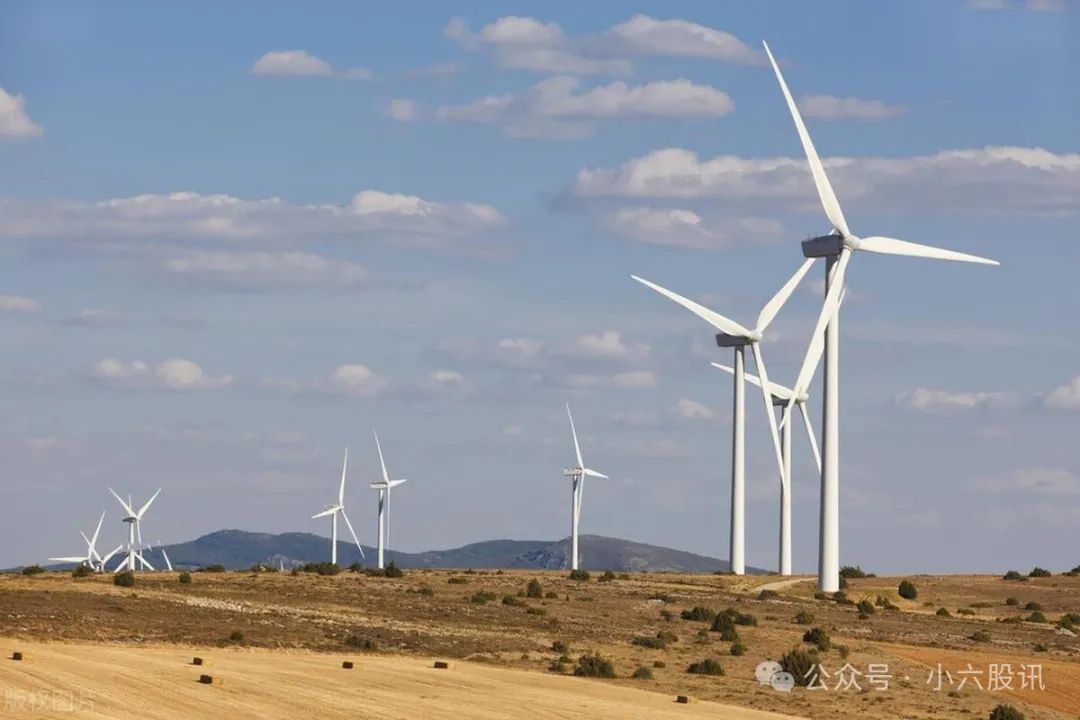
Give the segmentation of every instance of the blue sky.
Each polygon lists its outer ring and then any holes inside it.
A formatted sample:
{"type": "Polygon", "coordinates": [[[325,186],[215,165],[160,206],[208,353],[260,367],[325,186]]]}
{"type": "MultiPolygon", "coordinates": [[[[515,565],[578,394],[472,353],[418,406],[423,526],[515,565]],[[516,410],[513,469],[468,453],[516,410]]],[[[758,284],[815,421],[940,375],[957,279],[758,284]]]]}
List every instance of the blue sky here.
{"type": "MultiPolygon", "coordinates": [[[[731,387],[707,362],[728,362],[701,321],[628,280],[633,271],[693,297],[747,325],[801,261],[798,240],[827,231],[784,100],[759,48],[764,37],[778,56],[855,233],[889,235],[996,258],[1000,269],[861,255],[852,262],[843,328],[841,560],[882,572],[1071,568],[1080,509],[1080,464],[1071,443],[1080,428],[1080,344],[1075,327],[1080,158],[1076,144],[1080,11],[1055,2],[759,3],[421,3],[379,8],[346,2],[303,8],[264,3],[163,5],[48,3],[0,5],[0,449],[3,454],[0,566],[71,553],[102,508],[111,545],[122,531],[106,485],[140,498],[165,487],[146,524],[147,534],[171,543],[221,528],[327,531],[308,517],[330,499],[344,444],[352,451],[348,504],[363,542],[374,542],[374,426],[379,428],[393,473],[411,478],[395,501],[394,546],[415,551],[498,537],[559,538],[569,530],[569,490],[560,470],[572,457],[562,404],[573,403],[588,462],[614,478],[588,486],[582,532],[621,536],[726,557],[731,387]]],[[[750,402],[748,562],[770,568],[776,560],[777,484],[761,409],[750,402]]],[[[816,315],[822,270],[817,266],[767,335],[764,352],[773,379],[792,382],[816,315]]],[[[796,435],[795,570],[816,567],[817,488],[806,443],[796,435]]]]}

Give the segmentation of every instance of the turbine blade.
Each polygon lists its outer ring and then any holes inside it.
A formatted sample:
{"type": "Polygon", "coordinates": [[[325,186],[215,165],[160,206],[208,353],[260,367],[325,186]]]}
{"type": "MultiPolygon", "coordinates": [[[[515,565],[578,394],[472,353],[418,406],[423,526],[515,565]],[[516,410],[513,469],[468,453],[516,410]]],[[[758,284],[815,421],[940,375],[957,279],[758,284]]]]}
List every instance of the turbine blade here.
{"type": "Polygon", "coordinates": [[[762,356],[758,342],[751,343],[756,366],[762,382],[758,385],[761,389],[765,412],[769,427],[776,458],[779,478],[784,482],[784,466],[779,435],[776,424],[775,416],[772,405],[772,398],[767,389],[769,382],[766,368],[762,360],[762,356]]]}
{"type": "Polygon", "coordinates": [[[389,474],[387,470],[377,433],[373,428],[373,433],[377,447],[380,462],[384,480],[384,482],[389,483],[389,474]]]}
{"type": "Polygon", "coordinates": [[[759,314],[756,325],[756,329],[759,333],[763,333],[800,283],[815,261],[815,258],[807,258],[801,265],[795,273],[781,288],[776,294],[763,308],[759,314]]]}
{"type": "Polygon", "coordinates": [[[606,475],[594,470],[586,468],[583,468],[583,474],[588,476],[593,477],[604,479],[611,479],[606,475]]]}
{"type": "Polygon", "coordinates": [[[156,570],[153,565],[148,562],[138,551],[134,551],[135,556],[144,566],[149,568],[152,572],[156,570]]]}
{"type": "Polygon", "coordinates": [[[108,490],[117,500],[121,504],[128,516],[133,516],[136,514],[129,503],[122,498],[109,486],[108,490]]]}
{"type": "Polygon", "coordinates": [[[167,567],[168,571],[172,572],[173,568],[170,560],[164,547],[160,547],[162,555],[167,567]]]}
{"type": "Polygon", "coordinates": [[[81,557],[69,556],[67,557],[51,557],[47,558],[49,561],[63,563],[80,563],[87,562],[87,557],[81,557]]]}
{"type": "Polygon", "coordinates": [[[348,454],[348,449],[346,446],[342,472],[338,495],[339,505],[343,505],[344,501],[344,492],[345,488],[348,454]]]}
{"type": "Polygon", "coordinates": [[[92,551],[96,544],[103,522],[105,515],[105,511],[103,511],[99,519],[99,522],[95,531],[89,544],[92,551]]]}
{"type": "Polygon", "coordinates": [[[333,506],[335,507],[328,508],[312,516],[311,515],[311,519],[316,519],[322,517],[328,516],[334,514],[341,506],[333,506]]]}
{"type": "Polygon", "coordinates": [[[822,464],[820,450],[813,429],[812,423],[810,419],[804,402],[800,402],[798,405],[801,412],[803,422],[819,473],[822,471],[822,464]]]}
{"type": "Polygon", "coordinates": [[[1001,264],[997,261],[969,254],[882,236],[872,236],[858,239],[857,246],[858,250],[874,253],[915,257],[973,263],[997,266],[1001,264]]]}
{"type": "Polygon", "coordinates": [[[794,100],[767,43],[762,41],[779,83],[806,154],[815,185],[825,213],[833,227],[845,237],[851,235],[838,201],[823,168],[822,164],[794,100]]]}
{"type": "Polygon", "coordinates": [[[344,509],[342,509],[341,514],[344,519],[348,529],[354,540],[361,554],[362,558],[366,560],[366,557],[351,523],[344,509]]]}
{"type": "Polygon", "coordinates": [[[108,561],[112,559],[123,547],[123,544],[119,545],[113,550],[106,555],[101,561],[103,570],[108,561]]]}
{"type": "Polygon", "coordinates": [[[136,515],[136,517],[141,519],[142,516],[147,510],[161,492],[161,488],[159,488],[153,495],[140,509],[136,515]]]}
{"type": "MultiPolygon", "coordinates": [[[[775,382],[770,380],[768,383],[769,392],[775,397],[785,400],[789,399],[793,394],[792,390],[775,382]]],[[[759,387],[761,386],[761,380],[756,375],[744,372],[744,379],[748,382],[759,387]]],[[[714,362],[711,365],[730,374],[734,375],[734,369],[729,366],[714,362]]]]}
{"type": "Polygon", "coordinates": [[[580,468],[584,466],[582,455],[573,419],[568,403],[567,403],[566,407],[571,428],[578,467],[580,468]]]}
{"type": "Polygon", "coordinates": [[[686,308],[703,319],[715,328],[729,335],[741,337],[748,337],[752,335],[751,331],[738,323],[703,306],[696,302],[635,275],[631,275],[631,278],[640,283],[686,308]]]}
{"type": "Polygon", "coordinates": [[[395,487],[403,484],[409,481],[407,479],[399,479],[395,480],[391,480],[386,487],[395,487]]]}

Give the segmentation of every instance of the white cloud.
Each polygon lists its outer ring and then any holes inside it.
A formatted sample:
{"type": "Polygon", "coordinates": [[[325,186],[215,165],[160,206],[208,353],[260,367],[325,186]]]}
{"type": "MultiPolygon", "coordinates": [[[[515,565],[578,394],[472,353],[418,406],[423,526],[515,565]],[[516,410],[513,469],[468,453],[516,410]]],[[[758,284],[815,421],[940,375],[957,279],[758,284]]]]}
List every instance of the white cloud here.
{"type": "Polygon", "coordinates": [[[126,362],[113,358],[107,358],[100,361],[93,366],[90,373],[91,377],[98,381],[111,386],[136,389],[168,389],[180,391],[223,388],[232,384],[232,377],[228,375],[210,376],[197,364],[189,360],[174,358],[152,365],[140,360],[126,362]]]}
{"type": "Polygon", "coordinates": [[[605,375],[589,373],[570,373],[561,380],[569,387],[580,389],[614,388],[619,389],[644,389],[653,387],[657,383],[653,371],[640,370],[621,372],[605,375]]]}
{"type": "Polygon", "coordinates": [[[7,137],[12,138],[40,136],[43,130],[31,120],[25,110],[25,101],[22,95],[11,95],[0,87],[0,138],[7,137]]]}
{"type": "Polygon", "coordinates": [[[610,329],[594,333],[587,333],[579,336],[575,339],[571,353],[586,357],[596,357],[623,360],[641,360],[649,355],[651,348],[646,344],[626,341],[619,331],[610,329]]]}
{"type": "Polygon", "coordinates": [[[1074,410],[1080,410],[1080,374],[1067,383],[1052,390],[1044,399],[1044,404],[1048,407],[1057,409],[1074,410]]]}
{"type": "Polygon", "coordinates": [[[542,344],[538,341],[526,338],[503,338],[497,342],[496,346],[499,352],[515,357],[530,358],[539,355],[543,348],[542,344]]]}
{"type": "Polygon", "coordinates": [[[120,316],[111,311],[100,309],[89,308],[81,310],[74,316],[67,320],[67,324],[91,327],[94,326],[104,326],[116,324],[120,321],[120,316]]]}
{"type": "Polygon", "coordinates": [[[226,244],[231,246],[276,244],[290,246],[325,239],[385,240],[393,243],[440,249],[475,250],[474,240],[505,221],[495,208],[482,204],[432,202],[416,196],[369,190],[358,192],[347,205],[294,205],[275,197],[250,200],[222,194],[206,195],[193,192],[150,194],[91,202],[68,200],[30,200],[0,197],[0,237],[24,240],[60,240],[82,242],[103,247],[144,249],[153,242],[226,244]]]}
{"type": "Polygon", "coordinates": [[[388,381],[361,364],[346,364],[336,368],[325,381],[319,382],[319,387],[328,390],[350,395],[363,396],[374,396],[385,390],[388,386],[388,381]]]}
{"type": "Polygon", "coordinates": [[[618,81],[579,92],[580,81],[573,77],[559,76],[547,79],[520,93],[485,97],[465,105],[440,107],[436,114],[440,120],[484,124],[499,124],[510,136],[552,139],[575,139],[592,135],[595,121],[638,117],[655,118],[688,118],[727,115],[734,107],[728,94],[711,86],[695,84],[688,80],[660,81],[634,86],[618,81]]]}
{"type": "MultiPolygon", "coordinates": [[[[857,158],[839,157],[824,159],[824,164],[845,208],[864,204],[886,209],[908,207],[978,213],[1017,212],[1050,214],[1071,213],[1080,209],[1080,154],[1056,154],[1040,148],[986,147],[981,149],[947,150],[931,155],[902,158],[870,157],[857,158]]],[[[733,202],[761,201],[771,207],[782,201],[802,210],[820,212],[805,158],[784,157],[758,160],[725,155],[702,161],[693,151],[670,147],[632,159],[613,169],[582,168],[572,190],[573,196],[580,199],[611,198],[659,199],[716,199],[733,202]]]]}
{"type": "Polygon", "coordinates": [[[643,243],[697,250],[723,250],[739,245],[761,244],[778,240],[784,236],[784,227],[780,222],[769,218],[751,216],[726,220],[722,222],[708,223],[697,213],[688,209],[649,207],[625,207],[605,215],[601,223],[610,232],[643,243]]]}
{"type": "Polygon", "coordinates": [[[268,52],[258,59],[251,68],[251,72],[256,75],[283,77],[288,76],[325,76],[332,75],[334,71],[330,63],[303,50],[292,50],[268,52]]]}
{"type": "Polygon", "coordinates": [[[710,420],[717,417],[716,412],[707,406],[697,401],[691,399],[681,398],[676,404],[673,410],[678,417],[688,420],[710,420]]]}
{"type": "Polygon", "coordinates": [[[937,389],[922,388],[903,393],[896,398],[896,402],[900,407],[921,412],[936,413],[947,413],[982,408],[993,405],[1006,405],[1011,402],[1010,397],[1001,393],[963,393],[937,389]]]}
{"type": "Polygon", "coordinates": [[[729,33],[680,19],[659,20],[643,15],[637,15],[615,26],[608,31],[607,35],[618,42],[619,49],[631,54],[677,57],[699,57],[748,64],[761,63],[761,55],[729,33]]]}
{"type": "Polygon", "coordinates": [[[164,258],[163,267],[169,273],[216,283],[246,287],[353,287],[367,284],[370,275],[364,267],[352,262],[328,259],[317,255],[299,252],[247,252],[193,251],[179,256],[164,258]]]}
{"type": "Polygon", "coordinates": [[[408,123],[417,120],[419,116],[419,109],[416,103],[412,100],[401,98],[395,98],[390,101],[384,110],[384,114],[388,117],[399,122],[408,123]]]}
{"type": "Polygon", "coordinates": [[[464,381],[464,376],[459,372],[445,369],[431,372],[428,377],[431,382],[442,385],[461,385],[464,381]]]}
{"type": "Polygon", "coordinates": [[[823,95],[811,95],[800,98],[799,107],[804,116],[824,120],[854,120],[871,121],[891,119],[904,114],[906,108],[886,104],[882,101],[857,98],[845,98],[823,95]]]}
{"type": "Polygon", "coordinates": [[[998,493],[1014,492],[1029,495],[1063,496],[1080,495],[1080,477],[1066,469],[1038,467],[1018,469],[1007,475],[978,479],[973,484],[973,488],[977,490],[998,493]]]}
{"type": "Polygon", "coordinates": [[[8,312],[31,313],[39,311],[41,306],[38,302],[28,297],[13,295],[0,295],[0,312],[8,312]]]}

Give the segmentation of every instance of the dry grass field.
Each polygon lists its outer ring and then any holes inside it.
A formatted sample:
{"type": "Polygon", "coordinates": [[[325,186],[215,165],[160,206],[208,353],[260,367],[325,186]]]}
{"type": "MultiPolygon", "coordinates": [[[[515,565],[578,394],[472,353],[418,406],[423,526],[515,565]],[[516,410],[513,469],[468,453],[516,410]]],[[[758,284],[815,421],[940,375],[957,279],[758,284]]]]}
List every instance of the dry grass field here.
{"type": "MultiPolygon", "coordinates": [[[[1080,612],[1080,577],[1033,578],[1019,583],[986,576],[915,576],[918,598],[908,601],[896,595],[900,578],[852,579],[846,595],[854,602],[867,599],[875,609],[861,618],[858,607],[815,596],[813,580],[790,582],[774,578],[634,573],[608,582],[571,580],[563,572],[462,572],[429,570],[393,579],[346,573],[330,577],[263,572],[193,573],[191,584],[180,584],[176,573],[140,574],[135,588],[114,587],[110,576],[74,579],[66,573],[0,576],[0,688],[13,703],[49,693],[91,691],[97,717],[136,717],[296,717],[324,718],[354,716],[389,718],[608,717],[762,717],[725,706],[811,718],[985,718],[997,703],[1014,704],[1031,720],[1080,717],[1080,640],[1054,627],[1061,615],[1080,612]],[[828,688],[781,693],[754,679],[756,665],[802,645],[802,634],[813,626],[827,631],[833,647],[819,656],[828,688]],[[757,622],[735,628],[746,652],[738,657],[708,622],[681,619],[682,611],[697,606],[737,610],[757,622]],[[616,678],[572,678],[579,655],[596,652],[612,661],[616,678]],[[205,656],[224,685],[200,686],[190,656],[205,656]],[[719,676],[687,674],[688,664],[708,658],[718,660],[725,672],[719,676]],[[887,665],[888,689],[880,690],[866,677],[871,665],[887,665]],[[1027,665],[1042,668],[1041,689],[1020,688],[1027,665]],[[990,687],[991,665],[1012,673],[1012,687],[990,687]],[[856,669],[855,686],[836,688],[844,665],[856,669]],[[1027,622],[1030,602],[1040,606],[1047,623],[1027,622]],[[525,597],[531,579],[540,582],[541,598],[525,597]],[[938,690],[933,676],[939,666],[950,673],[938,690]],[[435,658],[451,661],[448,672],[431,668],[435,658]],[[793,622],[799,612],[814,616],[808,625],[793,622]],[[22,663],[6,659],[17,649],[27,654],[22,663]],[[692,696],[690,706],[672,702],[678,694],[692,696]],[[648,669],[652,678],[632,677],[638,667],[648,669]],[[341,670],[342,660],[356,661],[356,670],[341,670]]],[[[14,709],[11,717],[69,716],[67,709],[14,709]]]]}

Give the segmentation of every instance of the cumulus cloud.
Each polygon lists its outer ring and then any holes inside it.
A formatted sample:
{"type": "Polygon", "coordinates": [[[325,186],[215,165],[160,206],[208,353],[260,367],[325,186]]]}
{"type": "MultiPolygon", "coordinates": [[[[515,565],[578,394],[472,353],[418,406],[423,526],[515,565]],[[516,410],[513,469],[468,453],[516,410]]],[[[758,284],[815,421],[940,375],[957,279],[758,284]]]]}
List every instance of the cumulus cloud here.
{"type": "Polygon", "coordinates": [[[640,14],[608,30],[607,37],[616,41],[619,49],[630,54],[676,57],[696,57],[727,61],[744,64],[757,64],[762,62],[761,54],[751,48],[731,34],[681,19],[659,20],[640,14]]]}
{"type": "Polygon", "coordinates": [[[39,311],[41,306],[37,301],[27,297],[15,295],[0,295],[0,312],[27,313],[33,313],[39,311]]]}
{"type": "Polygon", "coordinates": [[[326,373],[310,379],[280,378],[269,378],[263,381],[264,386],[296,393],[308,393],[360,397],[373,397],[383,394],[392,387],[388,379],[372,370],[368,366],[357,363],[350,363],[341,365],[326,373]]]}
{"type": "Polygon", "coordinates": [[[1048,407],[1056,409],[1071,410],[1080,410],[1080,374],[1067,383],[1052,390],[1044,399],[1044,404],[1048,407]]]}
{"type": "Polygon", "coordinates": [[[918,388],[899,395],[896,399],[897,405],[906,409],[930,413],[948,413],[997,406],[1006,406],[1014,403],[1015,399],[1005,393],[959,392],[927,388],[918,388]]]}
{"type": "MultiPolygon", "coordinates": [[[[1017,212],[1041,214],[1070,214],[1080,209],[1080,154],[1057,154],[1040,148],[986,147],[981,149],[947,150],[930,155],[901,158],[871,157],[833,157],[823,161],[844,207],[866,205],[889,209],[907,207],[977,213],[1017,212]]],[[[578,199],[626,198],[641,199],[707,199],[744,204],[756,201],[773,208],[780,202],[812,212],[820,212],[805,158],[784,157],[759,160],[722,155],[705,161],[689,150],[668,147],[634,158],[613,169],[584,168],[579,172],[571,194],[578,199]]]]}
{"type": "Polygon", "coordinates": [[[591,135],[595,129],[594,121],[638,117],[661,118],[688,118],[727,115],[734,107],[728,94],[714,87],[696,84],[684,79],[652,82],[635,86],[619,81],[577,92],[581,84],[578,78],[559,76],[542,81],[522,93],[484,97],[465,105],[439,107],[437,114],[439,120],[483,124],[498,124],[510,136],[552,139],[575,139],[591,135]]]}
{"type": "Polygon", "coordinates": [[[93,379],[109,386],[136,389],[167,389],[180,391],[224,388],[232,384],[232,377],[228,375],[209,375],[197,364],[187,359],[173,358],[152,365],[140,360],[127,362],[114,358],[105,358],[92,366],[90,374],[93,379]]]}
{"type": "Polygon", "coordinates": [[[328,259],[317,255],[299,252],[249,252],[193,251],[179,256],[164,258],[163,267],[169,273],[215,284],[256,288],[285,287],[356,287],[369,283],[369,273],[363,266],[352,262],[328,259]]]}
{"type": "Polygon", "coordinates": [[[640,360],[648,356],[651,351],[650,346],[644,343],[627,341],[618,330],[608,330],[580,335],[575,339],[571,352],[586,357],[597,357],[624,360],[640,360]]]}
{"type": "Polygon", "coordinates": [[[432,202],[416,196],[367,190],[357,193],[348,204],[296,205],[277,198],[247,199],[221,194],[208,195],[192,192],[141,195],[90,202],[70,200],[30,200],[0,197],[0,237],[22,240],[55,240],[81,242],[104,247],[146,248],[150,241],[240,246],[273,244],[289,246],[325,239],[365,240],[376,239],[407,245],[448,250],[476,250],[473,242],[487,231],[503,224],[505,218],[494,208],[484,204],[432,202]]]}
{"type": "Polygon", "coordinates": [[[11,95],[0,87],[0,138],[21,138],[38,136],[42,134],[42,129],[32,121],[25,111],[25,99],[20,95],[11,95]]]}
{"type": "Polygon", "coordinates": [[[414,101],[403,98],[395,98],[390,101],[384,110],[384,114],[389,118],[399,122],[408,123],[417,120],[419,116],[419,109],[417,105],[414,101]]]}
{"type": "Polygon", "coordinates": [[[255,75],[275,77],[322,77],[336,75],[352,79],[363,80],[373,80],[373,74],[369,69],[361,67],[342,69],[337,69],[329,62],[302,49],[272,51],[264,54],[251,66],[251,73],[255,75]]]}
{"type": "Polygon", "coordinates": [[[652,371],[644,370],[628,371],[609,374],[587,373],[570,373],[560,379],[566,386],[577,389],[600,389],[605,388],[628,389],[644,389],[654,387],[656,383],[655,375],[652,371]]]}
{"type": "Polygon", "coordinates": [[[804,116],[828,121],[847,120],[873,121],[891,119],[904,114],[906,108],[887,104],[881,101],[856,98],[843,98],[825,95],[811,95],[800,98],[799,107],[804,116]]]}
{"type": "Polygon", "coordinates": [[[464,378],[462,374],[456,371],[446,369],[433,371],[429,374],[428,379],[432,382],[442,385],[459,385],[464,382],[464,378]]]}
{"type": "Polygon", "coordinates": [[[602,220],[603,227],[611,233],[643,243],[675,247],[694,250],[724,250],[740,245],[760,244],[776,241],[784,237],[784,226],[778,221],[768,218],[751,216],[707,222],[698,213],[688,209],[634,206],[622,208],[606,214],[602,220]]]}
{"type": "Polygon", "coordinates": [[[674,414],[678,417],[688,420],[711,420],[717,417],[716,411],[697,401],[691,399],[683,398],[676,403],[673,409],[674,414]]]}

